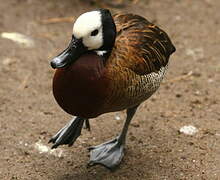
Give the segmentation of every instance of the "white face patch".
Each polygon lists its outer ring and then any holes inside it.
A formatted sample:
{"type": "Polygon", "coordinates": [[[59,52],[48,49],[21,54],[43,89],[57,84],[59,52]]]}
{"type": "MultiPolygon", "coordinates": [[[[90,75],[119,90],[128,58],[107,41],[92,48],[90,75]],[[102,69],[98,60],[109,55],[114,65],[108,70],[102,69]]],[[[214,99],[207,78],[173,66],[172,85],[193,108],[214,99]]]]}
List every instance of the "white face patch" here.
{"type": "Polygon", "coordinates": [[[101,13],[98,11],[92,11],[83,14],[79,16],[77,20],[75,22],[73,28],[73,35],[78,39],[82,38],[82,41],[85,46],[90,50],[96,49],[100,48],[103,44],[103,30],[102,26],[101,13]],[[93,32],[96,31],[95,35],[91,32],[93,32]]]}

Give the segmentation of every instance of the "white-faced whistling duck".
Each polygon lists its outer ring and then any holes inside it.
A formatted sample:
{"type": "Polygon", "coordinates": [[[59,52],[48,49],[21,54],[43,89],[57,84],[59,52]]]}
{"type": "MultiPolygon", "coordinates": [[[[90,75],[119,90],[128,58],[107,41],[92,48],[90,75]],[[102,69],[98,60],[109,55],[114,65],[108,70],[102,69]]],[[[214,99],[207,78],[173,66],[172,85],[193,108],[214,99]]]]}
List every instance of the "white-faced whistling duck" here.
{"type": "Polygon", "coordinates": [[[87,128],[90,128],[88,120],[105,113],[119,111],[127,109],[127,117],[123,128],[119,136],[108,142],[90,148],[90,157],[89,166],[99,164],[111,169],[115,168],[122,160],[126,136],[129,124],[139,105],[153,94],[158,89],[167,69],[169,57],[176,50],[166,33],[158,27],[140,16],[132,14],[117,14],[112,16],[109,10],[105,9],[101,9],[88,12],[83,14],[78,17],[73,26],[73,32],[71,41],[66,49],[51,61],[51,65],[56,71],[53,80],[53,93],[56,100],[59,105],[63,110],[72,115],[77,117],[67,124],[53,136],[49,142],[53,143],[52,149],[64,144],[72,145],[79,136],[84,123],[85,122],[87,128]]]}

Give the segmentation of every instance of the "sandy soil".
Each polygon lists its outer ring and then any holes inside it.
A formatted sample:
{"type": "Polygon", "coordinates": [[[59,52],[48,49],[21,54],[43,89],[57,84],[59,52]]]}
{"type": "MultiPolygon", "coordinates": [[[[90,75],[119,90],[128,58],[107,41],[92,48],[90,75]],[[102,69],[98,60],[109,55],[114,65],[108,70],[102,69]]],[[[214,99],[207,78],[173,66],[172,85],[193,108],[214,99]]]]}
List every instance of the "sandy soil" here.
{"type": "Polygon", "coordinates": [[[60,1],[56,0],[12,0],[8,1],[0,0],[0,32],[19,32],[33,39],[35,45],[28,47],[4,38],[0,38],[0,158],[0,179],[53,179],[57,180],[66,179],[115,179],[145,179],[160,180],[193,179],[216,180],[220,179],[220,89],[220,45],[220,0],[164,0],[159,1],[147,0],[138,0],[136,4],[128,3],[124,8],[111,10],[115,12],[122,11],[140,14],[161,27],[169,34],[177,50],[170,60],[170,65],[166,79],[157,93],[140,107],[130,127],[127,143],[126,155],[117,171],[111,172],[100,166],[89,168],[85,167],[89,159],[87,147],[101,143],[114,137],[121,129],[125,116],[124,112],[109,113],[101,116],[91,121],[92,133],[83,130],[82,134],[73,147],[69,148],[63,146],[56,151],[50,151],[48,141],[50,137],[68,121],[71,117],[60,109],[53,98],[51,90],[51,81],[54,73],[49,64],[50,59],[65,48],[71,37],[72,22],[62,22],[50,23],[43,21],[51,18],[77,16],[86,11],[97,8],[96,4],[90,5],[87,1],[73,0],[60,1]],[[197,128],[198,132],[191,136],[179,132],[180,128],[186,125],[191,125],[197,128]]]}

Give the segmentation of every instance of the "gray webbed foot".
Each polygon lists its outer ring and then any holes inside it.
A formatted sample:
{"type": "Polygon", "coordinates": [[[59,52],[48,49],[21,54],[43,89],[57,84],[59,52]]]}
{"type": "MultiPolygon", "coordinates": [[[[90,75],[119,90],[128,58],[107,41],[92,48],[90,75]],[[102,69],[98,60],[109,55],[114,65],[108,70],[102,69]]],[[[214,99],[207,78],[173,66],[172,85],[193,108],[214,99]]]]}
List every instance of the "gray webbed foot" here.
{"type": "Polygon", "coordinates": [[[90,152],[90,160],[88,164],[89,167],[99,164],[99,165],[103,165],[103,166],[112,170],[113,169],[119,165],[124,155],[124,146],[120,140],[119,142],[118,136],[117,138],[97,146],[91,147],[89,148],[90,152]]]}
{"type": "Polygon", "coordinates": [[[52,149],[55,148],[56,148],[60,145],[67,144],[70,146],[72,146],[76,139],[80,136],[82,127],[84,122],[84,119],[79,117],[75,117],[77,118],[73,119],[61,129],[49,140],[49,143],[53,143],[52,149]]]}

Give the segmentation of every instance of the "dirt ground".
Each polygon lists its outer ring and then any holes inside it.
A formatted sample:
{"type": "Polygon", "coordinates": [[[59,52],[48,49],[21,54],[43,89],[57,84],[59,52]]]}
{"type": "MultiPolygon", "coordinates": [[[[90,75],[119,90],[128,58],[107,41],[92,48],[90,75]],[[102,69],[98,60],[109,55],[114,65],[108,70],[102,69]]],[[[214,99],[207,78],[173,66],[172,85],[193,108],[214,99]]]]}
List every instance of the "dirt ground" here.
{"type": "Polygon", "coordinates": [[[126,154],[121,165],[116,171],[112,172],[100,166],[89,168],[86,165],[89,159],[87,148],[92,145],[96,145],[111,139],[122,129],[125,112],[116,112],[103,115],[91,121],[92,132],[83,131],[81,136],[72,148],[63,146],[54,151],[50,151],[48,141],[53,134],[68,122],[71,116],[62,111],[55,102],[51,90],[51,83],[54,72],[49,64],[51,59],[66,47],[71,37],[72,25],[68,18],[52,23],[50,18],[75,17],[89,10],[96,9],[99,5],[81,0],[67,0],[63,1],[55,0],[0,0],[0,33],[7,32],[18,32],[32,38],[34,43],[29,48],[5,38],[0,38],[0,154],[0,179],[45,179],[66,180],[77,179],[83,180],[90,179],[121,179],[179,180],[192,179],[216,180],[220,179],[220,85],[220,12],[220,0],[163,0],[158,1],[146,0],[127,2],[125,7],[112,9],[112,12],[130,12],[139,14],[154,22],[167,32],[175,45],[177,50],[170,60],[169,70],[163,84],[155,95],[142,104],[135,116],[130,127],[127,142],[126,154]],[[198,132],[190,136],[179,131],[184,125],[191,125],[197,128],[198,132]]]}

